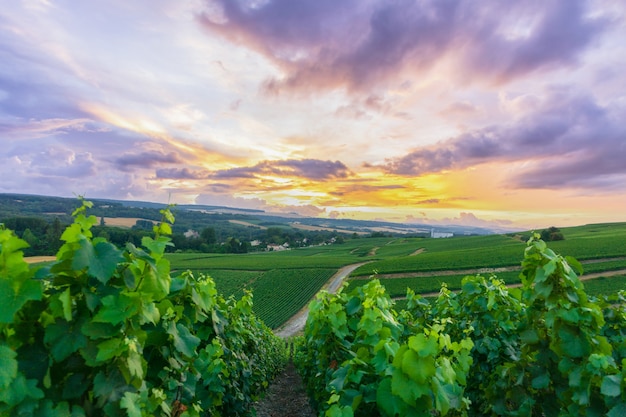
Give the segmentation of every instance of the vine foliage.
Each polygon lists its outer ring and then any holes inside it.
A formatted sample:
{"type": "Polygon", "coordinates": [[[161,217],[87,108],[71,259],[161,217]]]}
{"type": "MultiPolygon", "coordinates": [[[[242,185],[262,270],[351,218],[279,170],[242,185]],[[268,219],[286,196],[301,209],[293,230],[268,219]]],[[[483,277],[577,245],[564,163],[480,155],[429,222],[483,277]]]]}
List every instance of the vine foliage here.
{"type": "Polygon", "coordinates": [[[626,292],[598,299],[588,297],[577,274],[583,272],[580,264],[573,258],[556,255],[536,233],[528,242],[522,263],[521,288],[508,288],[497,277],[468,276],[463,279],[461,292],[453,293],[444,285],[435,300],[427,300],[408,290],[406,309],[398,311],[377,279],[346,294],[342,291],[335,295],[324,293],[312,302],[303,340],[295,360],[321,415],[328,417],[391,416],[599,416],[618,417],[626,414],[626,292]]]}
{"type": "Polygon", "coordinates": [[[169,209],[162,210],[163,222],[153,227],[154,237],[143,237],[141,248],[129,243],[123,251],[101,238],[93,238],[91,227],[97,223],[97,217],[86,215],[92,203],[82,200],[82,205],[73,213],[74,221],[61,236],[63,243],[52,265],[33,269],[24,261],[22,250],[28,245],[9,230],[0,229],[0,414],[20,416],[108,416],[127,415],[133,417],[158,415],[177,416],[243,416],[252,414],[252,405],[287,360],[285,344],[272,334],[271,330],[252,314],[252,296],[247,294],[239,300],[219,296],[211,277],[185,272],[177,277],[171,277],[169,261],[164,257],[174,219],[169,209]]]}

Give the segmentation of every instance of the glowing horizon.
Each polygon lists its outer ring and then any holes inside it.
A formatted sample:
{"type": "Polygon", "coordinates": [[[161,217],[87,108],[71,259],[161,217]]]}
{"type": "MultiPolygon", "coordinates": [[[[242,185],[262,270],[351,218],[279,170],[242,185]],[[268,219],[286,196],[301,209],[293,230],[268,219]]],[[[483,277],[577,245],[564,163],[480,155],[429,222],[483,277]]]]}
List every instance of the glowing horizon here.
{"type": "Polygon", "coordinates": [[[265,2],[212,0],[113,2],[76,3],[61,1],[10,2],[0,12],[0,161],[0,192],[124,199],[231,206],[320,217],[368,219],[435,224],[452,221],[460,224],[527,229],[626,220],[626,97],[624,93],[626,56],[626,4],[601,0],[557,0],[503,4],[499,1],[399,2],[346,0],[342,2],[271,0],[265,2]]]}

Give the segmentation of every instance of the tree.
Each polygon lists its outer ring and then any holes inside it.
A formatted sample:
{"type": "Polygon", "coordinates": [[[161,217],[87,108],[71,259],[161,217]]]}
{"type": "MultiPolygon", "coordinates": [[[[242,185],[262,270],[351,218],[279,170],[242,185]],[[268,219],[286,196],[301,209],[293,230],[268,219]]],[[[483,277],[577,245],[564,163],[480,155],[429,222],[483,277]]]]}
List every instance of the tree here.
{"type": "Polygon", "coordinates": [[[46,242],[48,250],[52,253],[56,253],[60,249],[62,242],[60,239],[62,235],[64,227],[58,217],[55,218],[51,225],[47,228],[46,233],[46,242]]]}
{"type": "Polygon", "coordinates": [[[553,241],[564,240],[564,236],[559,229],[553,226],[551,228],[545,229],[541,232],[541,239],[546,242],[551,241],[553,241]]]}
{"type": "Polygon", "coordinates": [[[246,244],[243,243],[238,239],[231,237],[229,237],[226,241],[225,248],[226,246],[226,252],[229,253],[247,253],[248,249],[246,244]]]}
{"type": "Polygon", "coordinates": [[[208,227],[204,229],[203,229],[200,235],[201,237],[207,245],[213,245],[217,243],[216,230],[212,227],[208,227]]]}
{"type": "Polygon", "coordinates": [[[22,235],[22,239],[26,241],[30,246],[32,248],[36,247],[39,243],[39,239],[35,235],[28,227],[23,233],[22,235]]]}

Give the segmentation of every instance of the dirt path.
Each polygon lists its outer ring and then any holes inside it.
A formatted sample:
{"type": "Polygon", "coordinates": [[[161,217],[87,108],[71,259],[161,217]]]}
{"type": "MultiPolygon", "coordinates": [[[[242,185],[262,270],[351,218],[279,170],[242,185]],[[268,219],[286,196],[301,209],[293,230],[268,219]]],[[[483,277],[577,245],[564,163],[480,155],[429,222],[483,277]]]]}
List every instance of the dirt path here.
{"type": "Polygon", "coordinates": [[[292,362],[290,362],[284,371],[278,375],[267,391],[264,398],[255,405],[256,413],[257,417],[315,417],[316,414],[311,406],[300,376],[297,372],[292,362]]]}
{"type": "MultiPolygon", "coordinates": [[[[285,338],[297,335],[303,330],[308,316],[308,304],[284,324],[275,331],[275,334],[281,337],[285,338]]],[[[362,265],[368,263],[366,262],[356,264],[348,265],[341,268],[329,281],[322,289],[334,294],[341,286],[346,277],[353,271],[362,265]]]]}
{"type": "MultiPolygon", "coordinates": [[[[291,360],[286,368],[271,384],[264,398],[254,406],[258,417],[315,417],[316,413],[311,406],[300,376],[297,372],[291,360]]],[[[274,333],[283,338],[294,336],[302,332],[308,316],[308,304],[274,333]]],[[[334,294],[338,291],[346,277],[357,268],[367,262],[344,266],[336,272],[322,289],[334,294]]]]}
{"type": "Polygon", "coordinates": [[[34,263],[49,262],[54,261],[56,260],[56,256],[32,256],[30,257],[24,257],[25,261],[30,264],[34,263]]]}
{"type": "MultiPolygon", "coordinates": [[[[311,406],[300,376],[297,372],[291,360],[286,368],[271,384],[264,398],[254,406],[258,417],[315,417],[316,413],[311,406]]],[[[280,336],[286,338],[300,333],[304,327],[308,314],[308,305],[299,312],[275,333],[280,336]]],[[[367,262],[342,267],[322,289],[335,293],[349,274],[357,268],[367,262]]],[[[582,276],[580,280],[587,280],[604,276],[611,276],[625,274],[626,270],[618,270],[600,273],[596,273],[582,276]]],[[[496,272],[507,268],[491,268],[488,272],[496,272]]],[[[434,293],[420,294],[424,296],[437,296],[438,292],[434,293]]],[[[460,271],[443,271],[451,274],[458,274],[460,271]]],[[[483,270],[474,270],[468,273],[478,273],[483,270]]],[[[518,287],[522,284],[513,284],[508,287],[518,287]]]]}

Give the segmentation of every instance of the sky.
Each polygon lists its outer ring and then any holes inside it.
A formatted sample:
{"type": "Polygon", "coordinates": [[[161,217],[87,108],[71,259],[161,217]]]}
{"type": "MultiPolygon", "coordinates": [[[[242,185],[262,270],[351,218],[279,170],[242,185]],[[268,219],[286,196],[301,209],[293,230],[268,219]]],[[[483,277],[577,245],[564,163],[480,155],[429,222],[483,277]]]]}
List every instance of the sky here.
{"type": "Polygon", "coordinates": [[[626,3],[622,0],[281,0],[57,0],[13,0],[0,9],[0,192],[230,206],[324,218],[373,219],[410,223],[443,224],[528,229],[626,220],[626,3]]]}

